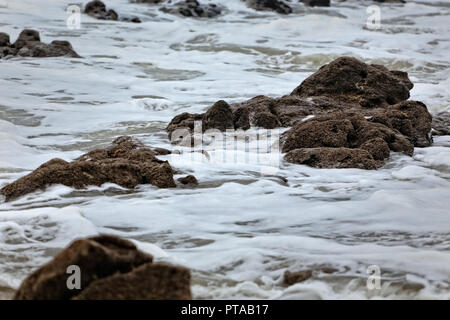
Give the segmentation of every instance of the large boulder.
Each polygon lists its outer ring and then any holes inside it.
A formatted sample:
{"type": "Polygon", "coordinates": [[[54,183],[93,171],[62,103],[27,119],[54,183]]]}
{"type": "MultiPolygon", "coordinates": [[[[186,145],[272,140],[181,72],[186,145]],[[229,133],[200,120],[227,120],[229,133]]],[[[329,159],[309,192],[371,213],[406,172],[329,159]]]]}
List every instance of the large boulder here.
{"type": "Polygon", "coordinates": [[[399,71],[391,71],[380,65],[370,65],[351,57],[341,57],[322,67],[315,73],[302,82],[291,94],[302,97],[326,96],[334,99],[342,104],[356,105],[364,108],[385,107],[401,102],[409,98],[409,91],[413,88],[413,84],[409,80],[407,73],[399,71]]]}
{"type": "Polygon", "coordinates": [[[0,36],[0,58],[8,56],[38,57],[55,57],[64,56],[76,58],[81,58],[74,50],[68,41],[55,40],[48,44],[41,42],[39,32],[31,29],[24,29],[20,34],[16,41],[11,45],[9,41],[9,35],[2,33],[0,36]]]}
{"type": "Polygon", "coordinates": [[[42,165],[31,173],[2,188],[0,192],[9,201],[26,194],[46,187],[53,184],[61,184],[78,189],[85,188],[90,185],[99,186],[107,182],[116,184],[126,188],[133,188],[140,184],[151,184],[160,188],[176,187],[173,178],[173,170],[168,162],[157,159],[154,152],[140,143],[128,137],[122,137],[115,140],[110,147],[94,150],[70,162],[59,159],[53,159],[42,165]]]}
{"type": "Polygon", "coordinates": [[[101,235],[95,237],[77,240],[64,250],[55,256],[53,260],[36,270],[23,281],[14,298],[18,300],[101,300],[112,299],[116,300],[131,299],[135,300],[152,299],[191,299],[190,282],[190,272],[186,268],[159,263],[152,263],[153,257],[137,249],[132,242],[115,236],[101,235]],[[80,288],[69,288],[71,272],[69,267],[78,267],[80,279],[80,288]]]}
{"type": "Polygon", "coordinates": [[[287,4],[283,1],[279,0],[242,0],[245,1],[248,7],[254,9],[258,11],[274,11],[281,14],[288,14],[292,13],[292,8],[287,4]]]}

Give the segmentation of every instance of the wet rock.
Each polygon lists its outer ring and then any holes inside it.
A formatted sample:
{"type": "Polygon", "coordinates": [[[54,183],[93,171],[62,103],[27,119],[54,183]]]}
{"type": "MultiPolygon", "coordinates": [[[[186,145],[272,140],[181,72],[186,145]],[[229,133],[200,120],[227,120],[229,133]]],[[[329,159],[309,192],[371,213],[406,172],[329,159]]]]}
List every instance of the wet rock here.
{"type": "Polygon", "coordinates": [[[321,168],[356,168],[370,170],[376,169],[378,165],[369,152],[360,148],[353,149],[341,147],[342,148],[334,148],[321,147],[317,148],[309,148],[295,149],[287,153],[284,159],[290,163],[307,165],[312,167],[321,168]]]}
{"type": "Polygon", "coordinates": [[[315,6],[329,7],[330,5],[330,0],[303,0],[303,3],[308,6],[314,7],[315,6]]]}
{"type": "Polygon", "coordinates": [[[433,135],[438,135],[436,136],[443,135],[450,135],[450,112],[446,111],[437,114],[433,116],[432,123],[432,131],[433,135]]]}
{"type": "Polygon", "coordinates": [[[173,143],[177,143],[181,140],[187,140],[191,141],[191,134],[194,129],[195,123],[197,122],[201,124],[203,120],[203,114],[193,114],[185,112],[181,114],[174,117],[166,128],[166,130],[168,133],[169,139],[173,143]]]}
{"type": "Polygon", "coordinates": [[[256,9],[254,10],[261,11],[274,11],[281,14],[288,14],[292,13],[292,8],[283,1],[277,0],[244,0],[249,8],[256,9]]]}
{"type": "Polygon", "coordinates": [[[173,152],[169,150],[164,148],[153,148],[152,150],[155,154],[156,155],[168,155],[172,153],[173,152]]]}
{"type": "Polygon", "coordinates": [[[417,147],[426,147],[432,145],[431,129],[432,117],[424,103],[417,101],[404,101],[393,106],[391,106],[380,112],[375,113],[371,121],[381,123],[389,127],[397,130],[404,135],[409,138],[412,143],[417,147]]]}
{"type": "Polygon", "coordinates": [[[409,91],[413,86],[408,77],[407,73],[399,71],[390,71],[382,65],[369,65],[352,57],[341,57],[322,67],[315,73],[302,82],[291,94],[302,97],[324,96],[329,97],[342,104],[347,105],[359,106],[364,108],[385,107],[401,102],[409,98],[409,91]]]}
{"type": "Polygon", "coordinates": [[[24,29],[20,34],[16,41],[11,45],[9,42],[9,35],[3,34],[0,38],[0,58],[8,56],[38,57],[54,57],[65,56],[77,58],[81,58],[74,50],[69,42],[67,41],[56,40],[49,44],[43,43],[40,40],[40,36],[38,31],[30,29],[24,29]]]}
{"type": "Polygon", "coordinates": [[[184,16],[187,17],[214,18],[222,13],[222,8],[215,4],[201,4],[196,0],[184,0],[176,3],[170,6],[166,6],[161,8],[160,10],[166,13],[184,16]]]}
{"type": "Polygon", "coordinates": [[[101,235],[91,238],[76,240],[64,250],[57,254],[54,259],[34,272],[23,281],[15,296],[15,300],[65,300],[74,299],[81,300],[86,299],[93,300],[116,299],[191,299],[190,284],[190,274],[188,269],[159,263],[152,264],[153,257],[137,249],[132,242],[115,236],[107,235],[101,235]],[[69,276],[68,267],[73,265],[78,266],[80,273],[80,288],[70,290],[67,285],[69,276]]]}
{"type": "Polygon", "coordinates": [[[96,19],[103,20],[109,20],[116,21],[118,20],[126,22],[140,23],[142,21],[137,17],[122,17],[121,16],[119,20],[119,14],[115,11],[111,9],[107,9],[105,4],[99,0],[94,0],[87,3],[83,12],[96,19]]]}
{"type": "Polygon", "coordinates": [[[414,147],[409,139],[396,130],[388,127],[383,124],[369,121],[360,114],[340,112],[334,112],[328,114],[317,116],[304,122],[298,123],[282,135],[282,151],[289,153],[284,157],[288,162],[306,164],[311,166],[339,168],[352,167],[360,167],[366,169],[372,169],[382,164],[383,160],[389,156],[390,150],[412,156],[414,147]],[[356,161],[361,161],[361,165],[357,165],[356,161]],[[350,150],[359,149],[356,151],[350,150]]]}
{"type": "Polygon", "coordinates": [[[189,175],[185,177],[183,177],[178,179],[179,182],[185,185],[198,185],[198,182],[194,175],[189,175]]]}
{"type": "Polygon", "coordinates": [[[45,189],[48,185],[60,184],[78,189],[82,189],[88,186],[100,186],[107,182],[116,184],[126,188],[133,188],[140,184],[151,184],[160,188],[176,187],[173,178],[173,171],[169,163],[156,158],[154,152],[129,137],[121,137],[114,141],[110,147],[94,150],[70,162],[59,159],[53,159],[42,165],[31,173],[2,188],[0,192],[9,201],[34,191],[45,189]]]}
{"type": "Polygon", "coordinates": [[[217,102],[210,108],[207,111],[203,116],[202,121],[203,130],[205,131],[209,129],[217,129],[221,131],[226,131],[226,129],[234,129],[233,115],[230,106],[225,101],[221,100],[217,102]]]}
{"type": "Polygon", "coordinates": [[[312,274],[312,270],[304,270],[295,272],[291,272],[287,270],[284,274],[283,279],[283,286],[287,287],[295,284],[303,282],[311,278],[313,273],[312,274]]]}

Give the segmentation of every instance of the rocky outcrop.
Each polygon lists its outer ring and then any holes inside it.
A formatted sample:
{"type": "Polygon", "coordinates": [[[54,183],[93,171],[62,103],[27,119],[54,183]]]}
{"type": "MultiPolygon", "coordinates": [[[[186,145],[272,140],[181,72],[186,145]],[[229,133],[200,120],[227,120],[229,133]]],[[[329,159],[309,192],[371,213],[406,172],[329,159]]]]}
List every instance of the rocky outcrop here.
{"type": "Polygon", "coordinates": [[[31,173],[2,188],[0,192],[8,201],[54,184],[61,184],[78,189],[86,188],[88,186],[100,186],[105,183],[114,183],[126,188],[133,188],[140,184],[151,184],[160,188],[176,187],[173,178],[173,170],[168,162],[157,159],[154,152],[140,143],[128,137],[120,137],[114,141],[110,147],[94,150],[85,154],[70,163],[60,159],[53,159],[42,165],[31,173]]]}
{"type": "Polygon", "coordinates": [[[107,9],[105,4],[99,0],[94,0],[87,3],[85,7],[84,12],[88,15],[96,19],[103,20],[111,20],[115,21],[119,20],[127,22],[140,23],[140,19],[137,17],[125,17],[119,16],[117,12],[111,9],[107,9]]]}
{"type": "Polygon", "coordinates": [[[282,14],[288,14],[292,13],[292,8],[287,4],[283,1],[279,0],[242,0],[245,1],[248,7],[254,9],[258,11],[273,11],[282,14]]]}
{"type": "Polygon", "coordinates": [[[166,13],[178,15],[186,17],[212,18],[216,17],[222,13],[222,7],[218,5],[209,3],[210,4],[202,4],[195,0],[184,0],[176,3],[172,5],[167,5],[161,8],[160,10],[166,13]]]}
{"type": "Polygon", "coordinates": [[[194,114],[184,113],[175,117],[168,126],[167,130],[173,143],[179,143],[182,137],[185,145],[193,145],[193,138],[189,136],[196,122],[202,124],[202,130],[213,128],[222,131],[230,128],[247,130],[251,127],[259,127],[270,129],[281,127],[293,127],[283,135],[282,144],[283,152],[290,152],[285,159],[294,163],[306,163],[320,167],[359,167],[373,169],[383,164],[384,160],[389,157],[390,151],[401,152],[407,155],[412,155],[414,147],[425,147],[432,144],[431,129],[432,118],[423,102],[407,100],[413,85],[405,72],[389,70],[383,66],[365,63],[350,57],[341,57],[322,67],[315,73],[303,81],[291,94],[278,98],[273,98],[262,95],[243,102],[229,105],[224,101],[217,102],[203,114],[194,114]],[[182,134],[174,140],[171,135],[176,130],[182,134]],[[312,120],[304,121],[309,116],[316,116],[312,120]],[[320,148],[335,148],[339,150],[324,149],[320,148]],[[343,156],[336,156],[340,151],[343,156]]]}
{"type": "Polygon", "coordinates": [[[341,57],[322,67],[315,73],[302,82],[291,94],[301,97],[306,97],[322,96],[329,97],[342,104],[366,108],[384,107],[398,103],[409,98],[409,91],[413,88],[413,84],[409,80],[407,73],[399,71],[391,71],[380,65],[369,65],[354,58],[348,57],[341,57]]]}
{"type": "Polygon", "coordinates": [[[9,35],[0,32],[0,58],[16,56],[29,57],[55,57],[64,56],[76,58],[81,58],[74,50],[68,41],[55,40],[48,44],[41,42],[39,32],[31,29],[25,29],[20,34],[16,41],[11,45],[9,35]]]}
{"type": "Polygon", "coordinates": [[[133,242],[114,236],[104,235],[75,241],[68,247],[54,257],[54,259],[31,274],[23,281],[14,298],[18,300],[104,300],[108,299],[119,300],[130,299],[134,300],[165,299],[191,299],[190,282],[190,272],[186,268],[160,263],[153,263],[153,257],[137,249],[133,242]],[[68,283],[72,283],[69,277],[77,271],[68,268],[72,266],[77,266],[80,278],[79,287],[69,288],[68,283]]]}
{"type": "Polygon", "coordinates": [[[282,135],[282,151],[287,153],[285,158],[288,162],[322,168],[353,168],[374,169],[383,164],[383,160],[389,157],[390,151],[401,152],[407,155],[413,155],[414,146],[409,139],[396,130],[388,127],[382,123],[373,122],[358,114],[352,113],[335,112],[319,116],[296,125],[282,135]]]}
{"type": "Polygon", "coordinates": [[[432,131],[433,135],[450,135],[450,112],[446,111],[437,114],[433,116],[432,125],[432,131]]]}

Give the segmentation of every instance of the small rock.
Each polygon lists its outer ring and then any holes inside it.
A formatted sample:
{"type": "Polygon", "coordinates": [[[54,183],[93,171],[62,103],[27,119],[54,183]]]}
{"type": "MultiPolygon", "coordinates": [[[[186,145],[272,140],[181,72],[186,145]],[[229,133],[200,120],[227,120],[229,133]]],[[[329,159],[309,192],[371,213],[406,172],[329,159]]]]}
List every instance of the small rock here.
{"type": "Polygon", "coordinates": [[[198,182],[194,175],[189,175],[185,177],[183,177],[178,179],[179,182],[185,185],[198,185],[198,182]]]}
{"type": "Polygon", "coordinates": [[[258,11],[274,11],[281,14],[288,14],[292,13],[292,8],[284,2],[279,0],[243,0],[246,1],[248,7],[254,9],[258,11]]]}
{"type": "Polygon", "coordinates": [[[287,287],[290,286],[294,285],[294,284],[303,282],[311,278],[312,276],[312,271],[310,270],[306,270],[294,272],[291,272],[287,270],[284,274],[283,279],[283,286],[287,287]]]}
{"type": "Polygon", "coordinates": [[[330,5],[330,0],[303,0],[303,3],[308,6],[314,7],[315,6],[329,7],[330,5]]]}
{"type": "Polygon", "coordinates": [[[202,121],[203,119],[203,130],[205,131],[209,129],[217,129],[221,131],[225,131],[228,129],[234,129],[233,116],[230,106],[225,101],[221,100],[213,105],[204,115],[202,121]]]}
{"type": "Polygon", "coordinates": [[[450,135],[450,112],[446,111],[437,114],[432,117],[432,131],[433,135],[438,135],[436,136],[443,135],[450,135]]]}
{"type": "Polygon", "coordinates": [[[214,18],[222,13],[222,8],[215,4],[204,4],[206,5],[201,4],[196,0],[184,0],[178,2],[171,6],[166,6],[161,8],[160,10],[166,13],[180,15],[186,17],[214,18]]]}

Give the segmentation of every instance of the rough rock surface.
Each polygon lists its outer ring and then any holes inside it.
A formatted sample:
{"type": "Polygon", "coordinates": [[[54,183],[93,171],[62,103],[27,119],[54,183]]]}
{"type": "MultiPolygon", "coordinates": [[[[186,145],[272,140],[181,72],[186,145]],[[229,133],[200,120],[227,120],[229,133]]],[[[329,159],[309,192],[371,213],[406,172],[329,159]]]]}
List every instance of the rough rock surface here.
{"type": "Polygon", "coordinates": [[[120,137],[113,142],[112,146],[107,148],[94,150],[82,156],[71,162],[67,162],[61,159],[53,159],[42,165],[31,173],[2,188],[0,192],[9,201],[26,194],[46,187],[53,184],[61,184],[79,189],[92,185],[99,186],[107,182],[114,183],[126,188],[133,188],[140,184],[151,184],[160,188],[176,187],[173,178],[173,170],[168,162],[157,159],[153,151],[129,137],[120,137]]]}
{"type": "MultiPolygon", "coordinates": [[[[90,16],[96,19],[103,20],[111,20],[115,21],[119,20],[119,16],[117,12],[111,9],[107,9],[105,4],[99,0],[94,0],[87,3],[85,7],[84,12],[90,16]]],[[[120,17],[121,21],[137,23],[141,22],[138,17],[120,17]]]]}
{"type": "Polygon", "coordinates": [[[9,35],[0,32],[0,58],[11,56],[36,57],[52,57],[65,56],[77,58],[81,58],[74,50],[68,41],[55,40],[48,44],[41,42],[39,32],[31,29],[24,29],[20,34],[14,44],[10,44],[9,35]]]}
{"type": "Polygon", "coordinates": [[[315,73],[309,77],[290,94],[302,97],[325,96],[330,97],[341,103],[358,105],[364,108],[383,107],[401,102],[409,98],[409,90],[413,89],[413,85],[409,79],[407,73],[400,71],[391,71],[380,65],[369,65],[352,57],[341,57],[322,67],[315,73]]]}
{"type": "MultiPolygon", "coordinates": [[[[170,139],[175,130],[180,129],[177,139],[171,139],[176,143],[186,138],[184,145],[194,145],[194,138],[190,135],[194,128],[194,122],[201,121],[203,131],[211,127],[223,131],[230,128],[247,130],[251,127],[259,127],[270,129],[281,127],[293,127],[283,135],[282,142],[283,153],[297,149],[320,148],[342,148],[343,156],[348,156],[351,160],[343,162],[342,167],[363,167],[371,169],[381,165],[392,151],[412,155],[414,147],[425,147],[432,144],[431,129],[432,118],[423,102],[409,100],[409,91],[413,86],[405,72],[399,71],[391,71],[380,65],[370,65],[351,57],[341,57],[322,67],[315,73],[302,82],[291,94],[278,98],[273,98],[261,95],[243,102],[229,105],[224,101],[219,101],[202,114],[194,114],[184,113],[175,117],[167,127],[170,139]],[[358,159],[366,163],[360,166],[356,163],[358,159]],[[312,120],[304,121],[310,116],[315,116],[312,120]],[[359,149],[354,151],[346,149],[359,149]]],[[[285,157],[296,163],[315,163],[322,167],[337,167],[338,163],[331,163],[332,159],[330,155],[336,155],[336,150],[313,150],[307,151],[295,152],[296,160],[292,154],[285,157]],[[320,157],[323,162],[309,161],[311,157],[320,157]]],[[[440,132],[445,132],[445,125],[441,125],[443,116],[434,121],[440,132]]]]}
{"type": "Polygon", "coordinates": [[[390,150],[412,156],[414,147],[409,139],[396,130],[388,127],[382,123],[373,122],[358,114],[352,113],[335,112],[318,116],[296,125],[282,135],[282,151],[287,153],[285,159],[289,162],[323,168],[338,168],[351,167],[367,169],[374,169],[382,164],[382,160],[386,159],[390,154],[390,150]]]}
{"type": "Polygon", "coordinates": [[[287,270],[284,274],[283,277],[283,286],[287,287],[293,285],[297,283],[303,282],[307,280],[312,277],[312,270],[304,270],[295,272],[291,272],[287,270]]]}
{"type": "Polygon", "coordinates": [[[183,16],[188,17],[213,18],[221,14],[222,12],[222,7],[215,4],[202,4],[195,0],[184,0],[176,3],[170,6],[163,6],[160,10],[166,13],[174,14],[183,16]]]}
{"type": "Polygon", "coordinates": [[[446,111],[445,112],[441,112],[433,116],[432,125],[433,135],[450,135],[450,112],[446,111]]]}
{"type": "Polygon", "coordinates": [[[15,296],[15,300],[66,300],[73,299],[82,300],[127,299],[191,299],[190,284],[190,271],[184,268],[158,263],[153,264],[151,256],[137,249],[132,242],[115,236],[103,235],[94,237],[75,241],[63,251],[56,255],[54,259],[34,272],[24,280],[15,296]],[[71,275],[67,273],[68,267],[74,265],[78,266],[80,271],[80,289],[68,289],[67,284],[71,275]]]}
{"type": "Polygon", "coordinates": [[[283,1],[277,0],[242,0],[245,1],[248,7],[254,9],[258,11],[274,11],[281,14],[288,14],[292,13],[292,8],[287,4],[283,1]]]}

